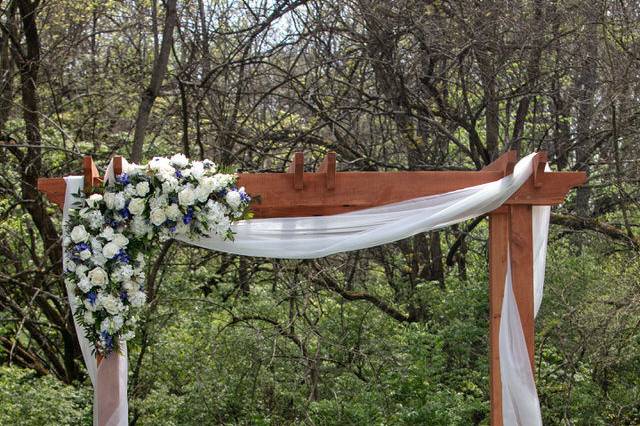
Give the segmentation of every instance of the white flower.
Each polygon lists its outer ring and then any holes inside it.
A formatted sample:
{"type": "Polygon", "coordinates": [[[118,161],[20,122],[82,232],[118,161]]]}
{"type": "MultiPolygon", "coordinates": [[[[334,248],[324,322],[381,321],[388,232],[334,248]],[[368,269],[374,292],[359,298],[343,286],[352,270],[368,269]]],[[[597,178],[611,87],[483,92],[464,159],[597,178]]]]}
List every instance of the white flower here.
{"type": "Polygon", "coordinates": [[[111,241],[114,237],[114,229],[109,226],[108,226],[101,232],[100,237],[101,237],[108,241],[111,241]]]}
{"type": "Polygon", "coordinates": [[[178,194],[178,200],[180,205],[184,206],[188,206],[193,204],[195,200],[195,194],[191,186],[185,186],[178,194]]]}
{"type": "Polygon", "coordinates": [[[114,257],[120,251],[121,247],[113,242],[109,242],[104,246],[102,250],[102,254],[107,258],[110,259],[114,257]]]}
{"type": "Polygon", "coordinates": [[[120,299],[120,298],[107,294],[102,297],[101,300],[102,307],[111,315],[115,315],[121,312],[125,308],[120,299]]]}
{"type": "Polygon", "coordinates": [[[101,308],[101,298],[99,294],[94,304],[91,304],[87,298],[84,299],[84,305],[87,310],[93,312],[101,308]]]}
{"type": "Polygon", "coordinates": [[[123,234],[119,233],[115,235],[112,242],[121,248],[124,248],[129,242],[128,238],[126,238],[123,234]]]}
{"type": "Polygon", "coordinates": [[[106,332],[110,334],[114,334],[115,333],[122,328],[124,321],[123,317],[120,315],[115,315],[115,316],[104,319],[100,325],[100,330],[106,332]]]}
{"type": "Polygon", "coordinates": [[[167,205],[167,201],[168,199],[166,195],[161,195],[151,198],[149,201],[149,205],[151,210],[158,208],[162,208],[166,206],[167,205]]]}
{"type": "Polygon", "coordinates": [[[111,210],[115,208],[115,193],[111,192],[105,192],[103,198],[106,205],[108,209],[112,209],[111,210]]]}
{"type": "Polygon", "coordinates": [[[133,220],[130,225],[130,228],[138,238],[145,235],[151,231],[151,227],[147,220],[142,216],[135,216],[133,220]]]}
{"type": "Polygon", "coordinates": [[[150,189],[148,181],[144,181],[139,183],[136,185],[136,191],[138,196],[143,197],[148,193],[150,189]]]}
{"type": "Polygon", "coordinates": [[[181,213],[181,212],[178,205],[176,204],[172,204],[168,206],[164,209],[166,216],[171,220],[176,220],[180,217],[181,213]]]}
{"type": "Polygon", "coordinates": [[[86,249],[84,250],[82,250],[79,254],[80,259],[82,260],[86,260],[90,258],[91,258],[92,254],[90,250],[86,249]]]}
{"type": "Polygon", "coordinates": [[[88,214],[87,218],[86,218],[89,223],[89,227],[94,230],[98,229],[102,226],[104,222],[104,218],[99,210],[93,210],[88,214]]]}
{"type": "Polygon", "coordinates": [[[131,340],[135,335],[133,331],[129,330],[121,335],[120,338],[121,340],[126,341],[131,340]]]}
{"type": "Polygon", "coordinates": [[[89,279],[85,277],[81,279],[80,279],[77,284],[78,288],[84,293],[86,293],[90,291],[93,286],[89,279]]]}
{"type": "Polygon", "coordinates": [[[205,171],[203,162],[198,161],[194,161],[191,165],[190,174],[195,178],[199,180],[203,177],[205,171]]]}
{"type": "Polygon", "coordinates": [[[130,202],[128,208],[131,214],[135,216],[135,215],[139,215],[142,214],[145,208],[146,204],[144,199],[142,198],[133,198],[130,202]]]}
{"type": "Polygon", "coordinates": [[[129,280],[133,275],[133,268],[129,265],[122,265],[116,269],[111,273],[111,277],[113,281],[117,282],[121,282],[127,280],[129,280]]]}
{"type": "Polygon", "coordinates": [[[179,185],[179,183],[177,179],[172,174],[170,175],[163,175],[162,177],[164,181],[162,184],[162,192],[166,194],[176,191],[179,185]]]}
{"type": "Polygon", "coordinates": [[[137,193],[136,188],[134,185],[130,184],[127,184],[124,190],[124,196],[125,194],[127,198],[130,198],[136,195],[137,193]]]}
{"type": "Polygon", "coordinates": [[[146,294],[142,291],[136,291],[138,292],[130,293],[128,295],[128,299],[131,306],[135,307],[139,307],[143,306],[146,301],[146,294]]]}
{"type": "Polygon", "coordinates": [[[103,200],[103,196],[100,194],[92,194],[91,196],[87,198],[87,202],[88,206],[92,208],[96,208],[98,206],[99,202],[103,200]]]}
{"type": "Polygon", "coordinates": [[[89,239],[89,235],[83,225],[77,225],[72,230],[70,235],[72,240],[76,243],[85,242],[89,239]]]}
{"type": "Polygon", "coordinates": [[[77,266],[75,262],[69,258],[67,258],[65,262],[65,270],[68,272],[73,272],[75,271],[77,266]]]}
{"type": "Polygon", "coordinates": [[[158,226],[162,225],[166,220],[166,215],[163,209],[159,208],[158,208],[151,210],[150,217],[151,222],[155,225],[158,226]]]}
{"type": "Polygon", "coordinates": [[[207,187],[203,185],[198,185],[198,186],[195,191],[195,197],[198,201],[203,202],[207,201],[211,192],[210,188],[207,187]]]}
{"type": "Polygon", "coordinates": [[[181,168],[185,167],[188,165],[188,161],[187,157],[182,154],[176,154],[171,157],[170,162],[174,165],[181,168]]]}
{"type": "Polygon", "coordinates": [[[124,172],[128,174],[131,177],[141,174],[144,168],[143,166],[138,165],[135,163],[129,163],[124,165],[124,172]]]}
{"type": "Polygon", "coordinates": [[[86,277],[86,272],[88,271],[88,267],[86,265],[80,264],[82,265],[78,265],[75,270],[75,273],[78,278],[79,279],[83,279],[81,278],[86,277]]]}
{"type": "Polygon", "coordinates": [[[84,314],[84,322],[89,325],[91,325],[95,323],[95,319],[92,312],[90,310],[86,310],[84,314]]]}
{"type": "Polygon", "coordinates": [[[139,290],[140,286],[139,284],[134,281],[128,280],[129,281],[125,281],[122,285],[122,288],[129,294],[131,294],[139,290]]]}
{"type": "Polygon", "coordinates": [[[241,196],[239,192],[237,191],[228,191],[225,197],[226,202],[235,210],[236,209],[240,206],[241,202],[241,196]]]}
{"type": "Polygon", "coordinates": [[[92,260],[94,264],[100,266],[104,266],[107,260],[107,259],[104,255],[100,254],[94,254],[92,260]]]}
{"type": "Polygon", "coordinates": [[[100,267],[96,267],[90,271],[87,276],[89,280],[93,285],[103,287],[108,283],[108,276],[105,270],[100,267]]]}
{"type": "Polygon", "coordinates": [[[126,204],[126,198],[124,192],[120,192],[115,195],[115,200],[114,204],[116,210],[120,210],[124,208],[126,204]]]}

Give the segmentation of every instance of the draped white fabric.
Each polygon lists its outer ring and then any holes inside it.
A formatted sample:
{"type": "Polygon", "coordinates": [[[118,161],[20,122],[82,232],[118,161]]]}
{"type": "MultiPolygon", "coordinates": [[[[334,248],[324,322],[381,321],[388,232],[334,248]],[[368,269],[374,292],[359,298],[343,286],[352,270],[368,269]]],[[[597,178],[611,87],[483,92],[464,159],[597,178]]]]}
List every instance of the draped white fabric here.
{"type": "MultiPolygon", "coordinates": [[[[233,241],[226,241],[214,236],[193,240],[178,237],[183,242],[204,248],[242,255],[292,259],[315,258],[342,252],[367,248],[399,240],[419,233],[442,228],[471,218],[483,215],[497,208],[519,189],[532,173],[532,161],[534,153],[517,162],[513,174],[496,181],[434,196],[424,197],[384,206],[331,216],[242,220],[233,226],[235,236],[233,241]]],[[[499,341],[503,390],[503,416],[505,425],[536,426],[542,424],[538,399],[523,332],[511,283],[511,271],[508,267],[505,286],[499,341]]],[[[533,212],[535,312],[540,307],[542,295],[550,207],[534,207],[533,212]]],[[[95,368],[95,359],[85,356],[89,369],[95,368]]],[[[67,178],[67,198],[73,190],[69,184],[77,178],[67,178]]],[[[86,339],[80,338],[83,354],[89,344],[86,339]]],[[[113,179],[113,168],[110,163],[106,178],[113,179]]],[[[65,201],[65,211],[71,204],[65,201]]],[[[123,167],[126,172],[126,162],[123,167]]]]}

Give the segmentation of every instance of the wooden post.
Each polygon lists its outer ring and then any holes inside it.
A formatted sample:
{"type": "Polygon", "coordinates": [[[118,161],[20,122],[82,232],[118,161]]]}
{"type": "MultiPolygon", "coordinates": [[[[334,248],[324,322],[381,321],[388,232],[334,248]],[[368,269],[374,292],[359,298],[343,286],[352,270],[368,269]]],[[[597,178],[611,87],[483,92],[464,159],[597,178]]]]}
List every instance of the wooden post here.
{"type": "Polygon", "coordinates": [[[534,371],[534,336],[535,332],[534,313],[533,268],[532,209],[532,205],[511,205],[510,210],[510,220],[509,227],[512,281],[513,289],[529,354],[532,371],[534,371]]]}
{"type": "Polygon", "coordinates": [[[502,389],[500,369],[499,344],[499,335],[502,305],[508,257],[509,223],[509,208],[503,207],[489,214],[489,288],[490,310],[490,339],[489,343],[490,373],[490,413],[492,426],[503,426],[502,409],[502,389]]]}

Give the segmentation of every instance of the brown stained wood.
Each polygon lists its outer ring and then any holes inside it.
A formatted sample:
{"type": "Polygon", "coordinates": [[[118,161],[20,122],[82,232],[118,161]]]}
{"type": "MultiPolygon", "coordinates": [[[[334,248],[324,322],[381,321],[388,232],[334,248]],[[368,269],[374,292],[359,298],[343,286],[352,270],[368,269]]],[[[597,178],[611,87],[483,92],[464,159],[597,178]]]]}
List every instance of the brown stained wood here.
{"type": "Polygon", "coordinates": [[[99,173],[97,168],[91,156],[84,156],[83,161],[84,189],[85,194],[89,194],[91,192],[92,188],[101,184],[102,180],[99,173]]]}
{"type": "Polygon", "coordinates": [[[545,171],[545,167],[548,161],[547,154],[546,152],[539,152],[534,156],[533,161],[533,166],[532,164],[533,169],[532,173],[533,181],[534,188],[540,188],[542,185],[540,178],[545,171]]]}
{"type": "Polygon", "coordinates": [[[325,174],[326,186],[326,190],[331,190],[335,189],[336,169],[336,152],[329,152],[325,157],[319,168],[318,172],[325,174]]]}
{"type": "Polygon", "coordinates": [[[517,153],[514,149],[506,152],[499,157],[481,170],[486,171],[499,171],[503,172],[503,177],[512,174],[514,166],[517,162],[517,153]]]}
{"type": "Polygon", "coordinates": [[[302,152],[297,152],[294,154],[294,158],[290,165],[288,169],[288,174],[293,175],[293,187],[297,190],[302,190],[304,187],[303,178],[304,170],[304,156],[302,152]]]}
{"type": "Polygon", "coordinates": [[[114,174],[115,176],[119,176],[123,171],[123,157],[121,156],[114,156],[113,159],[113,164],[114,174]]]}
{"type": "MultiPolygon", "coordinates": [[[[336,172],[335,189],[329,190],[326,185],[326,175],[322,173],[304,173],[304,190],[292,191],[292,175],[287,173],[263,173],[255,174],[247,173],[239,175],[239,186],[244,186],[252,196],[260,195],[261,202],[253,204],[252,208],[257,218],[328,215],[352,211],[406,200],[422,196],[438,194],[493,181],[502,178],[503,171],[462,172],[458,171],[422,172],[336,172]]],[[[570,189],[585,183],[586,177],[585,172],[553,172],[540,174],[539,179],[542,184],[541,188],[535,188],[531,177],[505,204],[555,205],[561,203],[570,189]]],[[[39,178],[38,189],[47,195],[48,199],[62,207],[64,202],[65,184],[63,178],[39,178]]]]}
{"type": "Polygon", "coordinates": [[[492,426],[503,426],[502,409],[502,388],[500,371],[499,338],[500,323],[508,256],[509,230],[509,210],[499,212],[492,212],[489,216],[489,292],[490,322],[489,329],[490,333],[489,348],[491,422],[492,426]]]}
{"type": "Polygon", "coordinates": [[[514,205],[510,207],[509,236],[511,260],[512,281],[513,289],[529,354],[532,371],[534,370],[534,335],[535,331],[534,312],[533,267],[532,209],[531,205],[514,205]]]}

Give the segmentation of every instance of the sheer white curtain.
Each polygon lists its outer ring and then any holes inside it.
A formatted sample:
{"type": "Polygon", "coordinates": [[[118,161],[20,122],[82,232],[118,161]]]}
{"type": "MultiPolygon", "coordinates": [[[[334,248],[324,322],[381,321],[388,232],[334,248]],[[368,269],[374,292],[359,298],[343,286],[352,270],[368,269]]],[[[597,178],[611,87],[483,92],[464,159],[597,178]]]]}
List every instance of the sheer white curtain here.
{"type": "MultiPolygon", "coordinates": [[[[324,257],[335,253],[367,248],[399,240],[419,233],[442,228],[471,218],[483,215],[497,208],[519,189],[532,173],[532,161],[534,153],[517,162],[513,174],[496,181],[448,193],[414,199],[394,204],[337,215],[316,217],[257,219],[239,222],[233,226],[235,236],[233,241],[225,241],[215,236],[194,240],[179,238],[183,242],[204,248],[243,255],[295,259],[324,257]]],[[[538,399],[523,333],[512,288],[509,268],[506,276],[499,344],[503,390],[503,416],[505,425],[535,426],[542,424],[538,399]]],[[[534,207],[533,214],[535,311],[541,303],[549,216],[549,207],[534,207]]],[[[106,178],[113,179],[113,168],[110,163],[106,178]]],[[[67,198],[72,189],[68,177],[67,198]]],[[[81,345],[87,346],[87,339],[81,339],[81,345]]],[[[70,204],[65,202],[65,211],[70,204]]],[[[127,169],[126,161],[122,168],[127,169]]]]}

